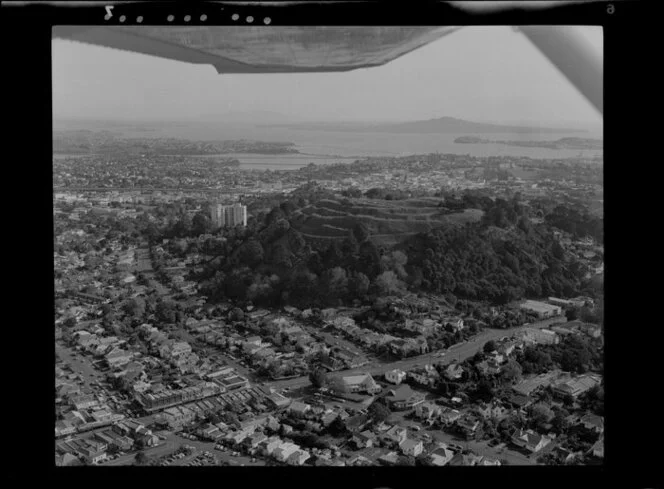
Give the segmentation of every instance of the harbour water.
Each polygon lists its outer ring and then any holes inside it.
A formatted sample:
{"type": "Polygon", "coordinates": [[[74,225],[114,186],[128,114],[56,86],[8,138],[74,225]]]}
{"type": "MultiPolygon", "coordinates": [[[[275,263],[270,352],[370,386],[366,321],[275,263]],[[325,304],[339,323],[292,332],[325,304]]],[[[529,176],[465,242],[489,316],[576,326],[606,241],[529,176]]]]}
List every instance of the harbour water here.
{"type": "MultiPolygon", "coordinates": [[[[112,131],[122,133],[123,137],[142,138],[177,138],[206,141],[240,139],[293,142],[300,154],[261,155],[247,154],[227,154],[222,156],[237,158],[244,169],[267,169],[284,170],[295,169],[311,164],[349,163],[359,158],[370,156],[404,156],[413,154],[444,153],[468,155],[476,157],[507,156],[548,159],[602,156],[603,150],[577,150],[521,147],[502,144],[463,144],[454,142],[461,134],[402,134],[359,132],[341,132],[314,130],[302,130],[283,127],[272,127],[244,124],[237,125],[201,122],[188,122],[173,124],[161,123],[152,125],[114,126],[112,131]]],[[[535,141],[549,141],[567,137],[593,138],[602,139],[602,134],[589,132],[584,133],[530,134],[462,134],[494,140],[535,141]]],[[[106,127],[91,127],[88,122],[84,129],[100,130],[106,127]]],[[[74,130],[78,128],[70,124],[66,129],[74,130]]]]}

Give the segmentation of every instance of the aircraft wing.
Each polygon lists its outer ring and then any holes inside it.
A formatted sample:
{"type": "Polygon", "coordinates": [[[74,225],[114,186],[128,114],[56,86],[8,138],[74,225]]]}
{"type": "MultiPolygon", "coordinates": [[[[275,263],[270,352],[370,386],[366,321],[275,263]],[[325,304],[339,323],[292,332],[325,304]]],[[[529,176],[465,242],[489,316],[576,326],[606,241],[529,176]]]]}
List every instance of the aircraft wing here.
{"type": "Polygon", "coordinates": [[[150,26],[103,27],[95,26],[58,26],[53,28],[53,37],[197,64],[210,64],[220,73],[273,73],[349,71],[357,69],[379,66],[455,31],[461,27],[396,27],[392,26],[370,27],[276,27],[218,26],[214,27],[150,26]]]}
{"type": "MultiPolygon", "coordinates": [[[[457,26],[431,27],[397,27],[393,26],[349,27],[327,26],[293,27],[205,26],[147,26],[58,26],[53,28],[53,37],[135,52],[190,63],[213,65],[218,73],[267,73],[340,72],[380,66],[462,28],[457,26]]],[[[592,51],[587,44],[575,31],[575,26],[524,26],[519,29],[577,88],[599,111],[603,113],[603,63],[600,55],[592,51]]]]}

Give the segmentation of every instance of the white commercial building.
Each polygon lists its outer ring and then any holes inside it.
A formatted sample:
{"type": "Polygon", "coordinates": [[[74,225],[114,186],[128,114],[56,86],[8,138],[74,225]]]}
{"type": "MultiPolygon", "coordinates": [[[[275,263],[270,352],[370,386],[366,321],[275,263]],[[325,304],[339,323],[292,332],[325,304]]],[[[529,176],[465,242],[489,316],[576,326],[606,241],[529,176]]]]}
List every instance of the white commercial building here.
{"type": "Polygon", "coordinates": [[[219,227],[234,227],[239,225],[243,226],[247,226],[247,206],[237,203],[230,206],[226,206],[216,203],[211,205],[210,211],[211,213],[211,219],[214,226],[219,227]]]}
{"type": "Polygon", "coordinates": [[[548,318],[562,315],[562,310],[560,306],[553,305],[538,301],[526,300],[519,307],[524,310],[534,313],[540,318],[548,318]]]}

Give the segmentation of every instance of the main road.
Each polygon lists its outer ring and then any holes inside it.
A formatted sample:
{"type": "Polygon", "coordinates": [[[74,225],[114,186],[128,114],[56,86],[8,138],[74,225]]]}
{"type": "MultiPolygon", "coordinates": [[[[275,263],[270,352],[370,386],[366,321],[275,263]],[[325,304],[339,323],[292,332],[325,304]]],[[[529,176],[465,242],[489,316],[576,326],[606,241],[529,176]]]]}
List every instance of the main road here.
{"type": "MultiPolygon", "coordinates": [[[[388,363],[382,364],[376,360],[369,364],[361,367],[335,372],[336,377],[370,372],[371,376],[379,376],[390,370],[397,369],[405,370],[424,365],[433,361],[445,364],[463,361],[471,357],[481,350],[487,341],[505,337],[513,337],[526,327],[531,328],[543,329],[554,323],[566,322],[566,318],[562,316],[526,324],[522,326],[506,329],[486,329],[469,340],[452,346],[445,353],[443,357],[435,357],[442,352],[433,352],[388,363]]],[[[310,383],[307,376],[265,383],[267,385],[276,389],[304,387],[310,383]]]]}

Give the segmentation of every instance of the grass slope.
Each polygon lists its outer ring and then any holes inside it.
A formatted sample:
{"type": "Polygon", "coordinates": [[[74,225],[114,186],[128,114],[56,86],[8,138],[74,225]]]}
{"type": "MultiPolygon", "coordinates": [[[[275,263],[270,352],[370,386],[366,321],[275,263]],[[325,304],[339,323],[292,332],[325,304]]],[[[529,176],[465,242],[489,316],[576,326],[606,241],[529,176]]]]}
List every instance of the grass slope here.
{"type": "Polygon", "coordinates": [[[367,226],[373,238],[386,244],[393,244],[409,236],[445,225],[462,225],[467,222],[474,222],[482,218],[483,211],[475,209],[469,209],[453,214],[447,214],[445,209],[439,206],[440,199],[430,198],[421,198],[396,201],[365,199],[342,199],[338,200],[322,199],[300,210],[304,218],[299,230],[305,237],[316,239],[344,239],[357,223],[361,223],[367,226]]]}

